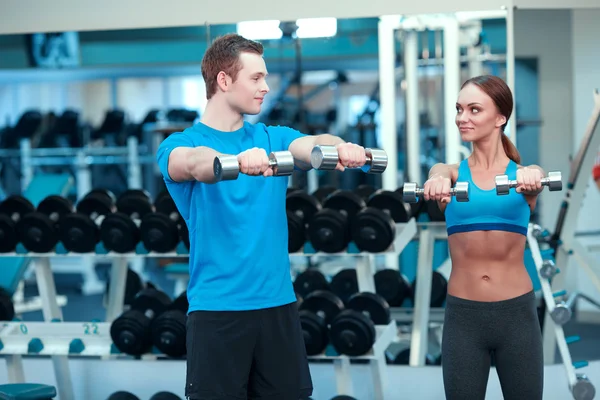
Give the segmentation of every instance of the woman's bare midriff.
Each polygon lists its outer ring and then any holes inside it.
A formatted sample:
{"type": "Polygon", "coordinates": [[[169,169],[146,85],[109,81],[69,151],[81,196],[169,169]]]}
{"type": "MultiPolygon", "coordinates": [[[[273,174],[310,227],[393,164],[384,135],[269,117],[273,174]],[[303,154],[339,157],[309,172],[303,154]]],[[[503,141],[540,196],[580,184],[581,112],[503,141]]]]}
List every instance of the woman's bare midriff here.
{"type": "Polygon", "coordinates": [[[494,231],[476,231],[472,232],[456,233],[448,237],[448,241],[452,263],[452,271],[449,280],[448,293],[453,296],[478,301],[500,301],[519,296],[529,292],[533,289],[531,279],[524,265],[524,254],[526,239],[523,235],[510,232],[494,231]]]}

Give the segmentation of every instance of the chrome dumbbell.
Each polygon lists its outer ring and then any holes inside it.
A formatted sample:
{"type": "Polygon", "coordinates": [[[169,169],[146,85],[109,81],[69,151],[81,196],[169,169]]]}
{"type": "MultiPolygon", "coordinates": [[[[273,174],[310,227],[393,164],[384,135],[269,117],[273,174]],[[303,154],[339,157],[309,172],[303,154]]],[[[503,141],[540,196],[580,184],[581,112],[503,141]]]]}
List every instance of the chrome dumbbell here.
{"type": "MultiPolygon", "coordinates": [[[[403,184],[403,198],[404,202],[409,203],[414,203],[418,202],[418,198],[423,196],[424,192],[424,189],[418,188],[416,183],[409,183],[411,182],[403,184]]],[[[469,182],[457,182],[454,188],[451,188],[450,193],[451,196],[455,196],[458,202],[469,202],[469,182]]]]}
{"type": "Polygon", "coordinates": [[[566,301],[562,301],[556,304],[556,307],[551,311],[550,315],[553,321],[558,325],[563,325],[568,322],[571,318],[573,313],[573,308],[577,300],[581,298],[585,300],[599,308],[600,308],[600,304],[586,295],[578,292],[573,292],[567,297],[566,301]]]}
{"type": "MultiPolygon", "coordinates": [[[[548,172],[548,176],[541,179],[542,186],[547,186],[550,191],[562,191],[562,176],[561,172],[557,171],[548,172]]],[[[517,186],[517,180],[509,180],[507,175],[499,175],[495,177],[496,191],[497,195],[504,195],[508,194],[510,189],[517,186]]]]}
{"type": "Polygon", "coordinates": [[[584,374],[577,374],[576,377],[577,379],[571,390],[574,400],[591,400],[595,398],[596,391],[594,385],[590,381],[588,377],[584,374]]]}
{"type": "MultiPolygon", "coordinates": [[[[240,166],[236,155],[225,155],[215,157],[213,165],[213,169],[214,175],[217,181],[230,180],[234,180],[238,178],[240,171],[240,166]]],[[[269,164],[273,171],[273,176],[288,176],[292,174],[294,169],[294,158],[290,151],[279,151],[270,153],[269,158],[269,164]]]]}
{"type": "Polygon", "coordinates": [[[550,260],[544,260],[540,269],[539,273],[542,278],[547,279],[551,279],[556,275],[559,273],[559,269],[555,265],[554,261],[550,260]]]}
{"type": "MultiPolygon", "coordinates": [[[[339,159],[337,148],[334,146],[316,145],[311,152],[311,167],[318,170],[334,170],[338,163],[339,159]]],[[[388,157],[385,151],[386,150],[378,149],[365,148],[366,156],[366,163],[360,168],[363,172],[368,173],[377,174],[382,173],[386,170],[388,162],[388,157]]]]}

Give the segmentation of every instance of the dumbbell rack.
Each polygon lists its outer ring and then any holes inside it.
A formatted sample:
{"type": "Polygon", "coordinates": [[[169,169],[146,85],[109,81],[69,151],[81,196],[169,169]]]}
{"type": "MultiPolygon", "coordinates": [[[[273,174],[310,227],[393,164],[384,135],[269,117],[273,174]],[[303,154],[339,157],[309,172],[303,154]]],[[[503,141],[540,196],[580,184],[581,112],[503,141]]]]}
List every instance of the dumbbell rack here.
{"type": "MultiPolygon", "coordinates": [[[[558,324],[553,324],[554,337],[556,341],[565,369],[570,390],[574,393],[578,387],[593,387],[586,376],[582,374],[576,374],[575,369],[587,366],[587,362],[573,363],[568,345],[579,340],[579,337],[566,338],[562,326],[558,324]]],[[[544,262],[537,239],[533,233],[533,224],[529,224],[527,236],[527,240],[536,268],[546,306],[547,317],[550,318],[552,313],[556,307],[555,297],[548,279],[544,279],[540,274],[540,270],[544,262]]]]}

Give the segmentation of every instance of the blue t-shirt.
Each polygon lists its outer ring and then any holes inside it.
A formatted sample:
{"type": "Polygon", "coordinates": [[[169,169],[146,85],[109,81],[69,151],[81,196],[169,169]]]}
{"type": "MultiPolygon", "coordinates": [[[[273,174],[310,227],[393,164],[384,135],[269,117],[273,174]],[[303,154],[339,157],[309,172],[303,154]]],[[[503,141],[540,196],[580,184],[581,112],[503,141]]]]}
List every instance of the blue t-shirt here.
{"type": "Polygon", "coordinates": [[[256,147],[264,149],[268,155],[272,151],[287,150],[292,141],[305,135],[291,128],[245,122],[241,129],[231,132],[217,131],[200,122],[180,133],[171,134],[160,145],[157,152],[157,161],[168,190],[187,224],[190,237],[190,277],[187,294],[189,302],[189,312],[197,310],[224,311],[262,309],[291,303],[296,301],[291,279],[288,249],[288,233],[285,203],[289,177],[267,177],[239,174],[238,179],[210,184],[192,181],[178,183],[169,178],[168,163],[170,153],[174,148],[206,146],[224,154],[236,155],[243,151],[256,147]]]}

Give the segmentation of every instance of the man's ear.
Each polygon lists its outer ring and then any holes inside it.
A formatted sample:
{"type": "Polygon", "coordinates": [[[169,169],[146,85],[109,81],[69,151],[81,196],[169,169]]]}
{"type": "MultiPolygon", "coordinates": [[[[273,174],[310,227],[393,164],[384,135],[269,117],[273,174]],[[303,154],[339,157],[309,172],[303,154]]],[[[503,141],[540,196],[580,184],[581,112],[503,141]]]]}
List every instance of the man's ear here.
{"type": "Polygon", "coordinates": [[[221,71],[217,74],[217,84],[221,91],[225,92],[228,90],[232,83],[230,78],[225,72],[221,71]]]}

